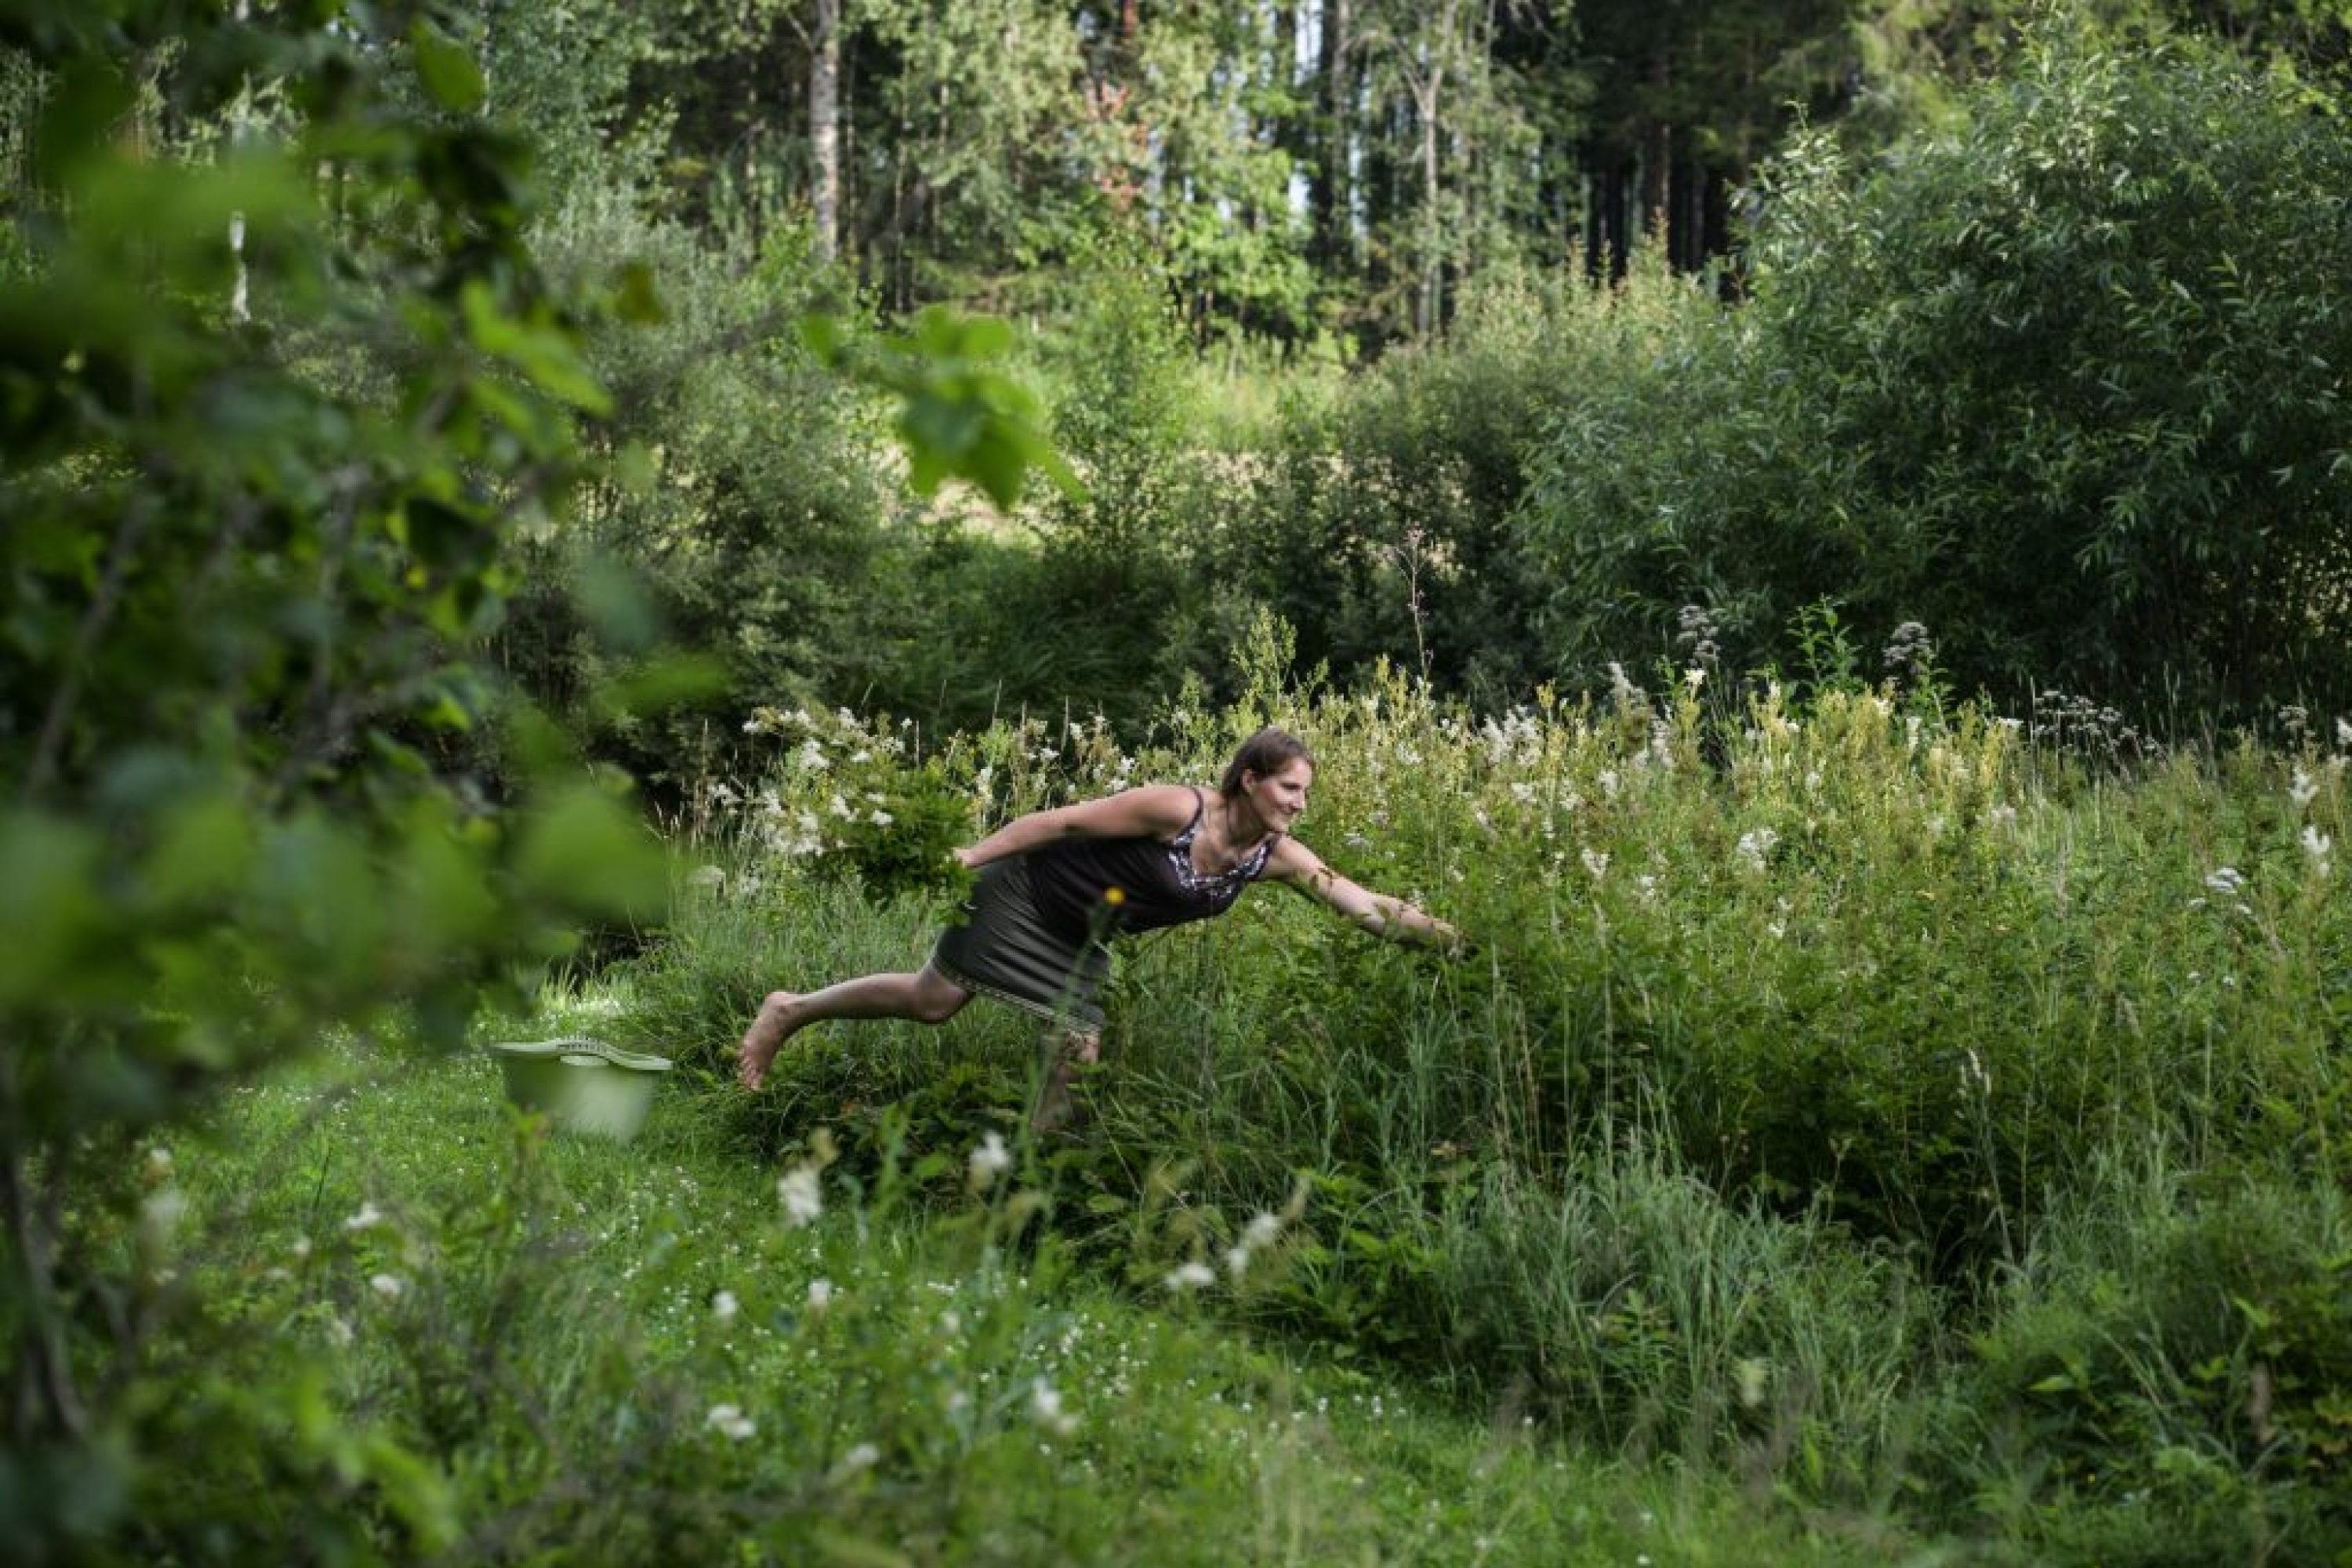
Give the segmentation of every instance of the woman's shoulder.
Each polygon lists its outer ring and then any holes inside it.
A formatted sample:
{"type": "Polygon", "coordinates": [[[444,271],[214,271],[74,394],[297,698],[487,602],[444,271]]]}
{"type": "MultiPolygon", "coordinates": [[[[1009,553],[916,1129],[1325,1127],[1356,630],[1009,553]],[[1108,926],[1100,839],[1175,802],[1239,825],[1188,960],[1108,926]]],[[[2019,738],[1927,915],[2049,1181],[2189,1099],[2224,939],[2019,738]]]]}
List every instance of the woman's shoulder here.
{"type": "Polygon", "coordinates": [[[1075,809],[1087,820],[1087,827],[1095,834],[1159,837],[1167,837],[1181,832],[1200,813],[1205,794],[1191,785],[1151,784],[1135,786],[1095,800],[1075,809]]]}
{"type": "Polygon", "coordinates": [[[1286,881],[1298,880],[1333,874],[1319,856],[1292,835],[1283,834],[1273,842],[1261,875],[1271,879],[1286,881]]]}

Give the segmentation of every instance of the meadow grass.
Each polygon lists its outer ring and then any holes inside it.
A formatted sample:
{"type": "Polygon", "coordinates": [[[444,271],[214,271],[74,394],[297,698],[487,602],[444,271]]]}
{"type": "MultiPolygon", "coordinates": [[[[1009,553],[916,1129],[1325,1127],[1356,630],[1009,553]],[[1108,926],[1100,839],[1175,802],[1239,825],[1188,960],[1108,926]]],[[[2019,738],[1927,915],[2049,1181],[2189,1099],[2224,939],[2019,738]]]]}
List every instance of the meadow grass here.
{"type": "MultiPolygon", "coordinates": [[[[1818,1563],[1883,1561],[1903,1538],[1864,1513],[1805,1515],[1733,1479],[1669,1463],[1635,1466],[1562,1444],[1516,1406],[1477,1415],[1409,1379],[1248,1331],[1156,1276],[1128,1285],[1076,1264],[1058,1228],[1067,1184],[1018,1140],[986,1182],[965,1155],[919,1178],[961,1188],[960,1202],[909,1203],[915,1173],[824,1159],[822,1135],[777,1160],[713,1123],[709,1101],[670,1093],[632,1145],[570,1135],[509,1110],[489,1064],[353,1046],[233,1095],[195,1142],[147,1154],[152,1182],[185,1198],[176,1267],[216,1305],[205,1352],[215,1397],[265,1363],[316,1362],[318,1408],[340,1411],[349,1444],[398,1447],[418,1461],[392,1483],[355,1455],[328,1468],[319,1507],[342,1517],[354,1560],[635,1562],[709,1553],[735,1562],[1818,1563]],[[795,1173],[803,1215],[780,1203],[779,1175],[795,1173]]],[[[220,1480],[248,1471],[257,1509],[269,1500],[270,1455],[190,1452],[184,1463],[220,1480]]],[[[223,1549],[269,1537],[266,1517],[219,1527],[223,1549]]],[[[592,991],[549,1026],[609,1016],[592,991]]],[[[1256,1264],[1265,1289],[1288,1266],[1271,1239],[1256,1264]]]]}

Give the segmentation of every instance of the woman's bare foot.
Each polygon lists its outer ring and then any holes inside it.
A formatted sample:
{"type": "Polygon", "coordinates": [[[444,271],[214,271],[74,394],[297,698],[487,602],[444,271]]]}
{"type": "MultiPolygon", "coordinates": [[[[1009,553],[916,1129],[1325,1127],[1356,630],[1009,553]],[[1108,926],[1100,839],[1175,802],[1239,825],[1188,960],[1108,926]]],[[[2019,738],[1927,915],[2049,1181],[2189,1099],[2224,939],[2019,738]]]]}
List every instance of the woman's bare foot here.
{"type": "Polygon", "coordinates": [[[756,1090],[761,1087],[771,1063],[785,1040],[801,1026],[793,1015],[793,1006],[800,999],[796,994],[780,991],[768,994],[738,1048],[738,1079],[746,1089],[756,1090]]]}

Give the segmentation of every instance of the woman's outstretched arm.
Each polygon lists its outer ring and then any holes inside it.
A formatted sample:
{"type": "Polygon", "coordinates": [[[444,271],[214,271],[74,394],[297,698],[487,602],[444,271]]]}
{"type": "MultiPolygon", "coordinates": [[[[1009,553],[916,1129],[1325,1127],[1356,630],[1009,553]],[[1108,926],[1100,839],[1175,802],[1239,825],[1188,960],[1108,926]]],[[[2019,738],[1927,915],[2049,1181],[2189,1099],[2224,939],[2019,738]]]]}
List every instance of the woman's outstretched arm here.
{"type": "Polygon", "coordinates": [[[1406,900],[1371,891],[1339,873],[1296,839],[1281,839],[1269,862],[1265,875],[1316,898],[1368,931],[1386,939],[1452,950],[1462,945],[1461,933],[1449,922],[1430,915],[1406,900]]]}
{"type": "Polygon", "coordinates": [[[1181,832],[1190,823],[1198,803],[1194,791],[1181,785],[1144,785],[1112,795],[1032,813],[1014,818],[973,844],[954,850],[955,859],[971,870],[1060,839],[1074,837],[1167,837],[1181,832]]]}

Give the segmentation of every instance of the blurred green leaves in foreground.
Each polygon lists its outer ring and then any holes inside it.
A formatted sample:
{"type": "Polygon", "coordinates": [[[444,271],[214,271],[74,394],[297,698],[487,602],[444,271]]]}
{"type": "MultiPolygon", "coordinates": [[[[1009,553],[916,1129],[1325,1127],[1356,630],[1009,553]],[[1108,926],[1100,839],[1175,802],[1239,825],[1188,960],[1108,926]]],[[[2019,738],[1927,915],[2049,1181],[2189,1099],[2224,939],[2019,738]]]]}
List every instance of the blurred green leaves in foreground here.
{"type": "MultiPolygon", "coordinates": [[[[667,888],[661,853],[618,777],[585,771],[571,741],[505,695],[481,655],[515,588],[506,541],[518,526],[561,517],[583,463],[575,433],[610,404],[581,353],[582,330],[601,311],[637,320],[657,306],[627,269],[576,296],[551,286],[526,245],[532,161],[527,143],[481,116],[483,77],[429,3],[183,7],[158,0],[0,1],[0,43],[29,141],[0,284],[0,1204],[10,1229],[0,1292],[12,1424],[0,1473],[0,1552],[18,1563],[106,1554],[169,1473],[173,1402],[140,1384],[143,1345],[202,1328],[202,1304],[132,1240],[154,1226],[131,1157],[143,1131],[194,1110],[242,1073],[341,1031],[396,1026],[440,1046],[458,1042],[486,987],[509,989],[576,944],[584,925],[645,920],[667,888]]],[[[961,472],[1009,495],[1025,466],[1048,462],[1015,387],[983,369],[986,329],[939,321],[886,358],[881,381],[906,393],[918,479],[961,472]]],[[[206,1415],[206,1444],[238,1441],[396,1499],[411,1463],[384,1437],[336,1427],[293,1356],[282,1387],[246,1388],[206,1415]]],[[[601,619],[643,619],[624,592],[601,619]]]]}

